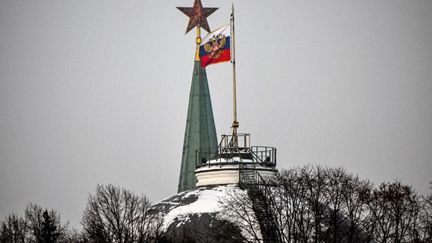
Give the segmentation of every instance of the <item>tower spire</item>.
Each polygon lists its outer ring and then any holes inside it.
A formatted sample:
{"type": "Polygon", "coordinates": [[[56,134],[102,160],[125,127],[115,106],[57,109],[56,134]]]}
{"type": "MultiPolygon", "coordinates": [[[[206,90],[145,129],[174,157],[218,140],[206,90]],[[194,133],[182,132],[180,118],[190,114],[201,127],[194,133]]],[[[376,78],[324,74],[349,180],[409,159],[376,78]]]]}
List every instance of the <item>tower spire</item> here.
{"type": "Polygon", "coordinates": [[[195,188],[197,180],[194,172],[197,164],[196,157],[197,151],[201,151],[216,152],[218,146],[215,126],[207,77],[205,68],[200,67],[199,49],[201,42],[201,27],[208,32],[211,32],[206,18],[218,8],[203,8],[200,0],[195,0],[194,4],[192,8],[176,7],[190,18],[186,31],[187,34],[192,28],[196,27],[196,49],[194,61],[194,66],[192,78],[192,83],[189,98],[189,102],[184,139],[181,165],[178,188],[179,192],[195,188]]]}

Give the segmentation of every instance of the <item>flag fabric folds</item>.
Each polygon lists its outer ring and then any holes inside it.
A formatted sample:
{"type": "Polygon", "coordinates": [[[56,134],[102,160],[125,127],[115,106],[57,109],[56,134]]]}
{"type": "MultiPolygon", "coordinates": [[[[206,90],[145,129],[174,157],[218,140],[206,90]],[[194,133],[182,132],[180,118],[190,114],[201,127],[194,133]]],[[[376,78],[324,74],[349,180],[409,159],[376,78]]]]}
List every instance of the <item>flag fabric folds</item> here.
{"type": "Polygon", "coordinates": [[[200,57],[201,67],[205,67],[210,64],[213,64],[221,62],[229,61],[231,60],[230,45],[231,47],[230,24],[222,27],[210,33],[203,39],[202,43],[203,43],[200,47],[199,53],[200,57]]]}

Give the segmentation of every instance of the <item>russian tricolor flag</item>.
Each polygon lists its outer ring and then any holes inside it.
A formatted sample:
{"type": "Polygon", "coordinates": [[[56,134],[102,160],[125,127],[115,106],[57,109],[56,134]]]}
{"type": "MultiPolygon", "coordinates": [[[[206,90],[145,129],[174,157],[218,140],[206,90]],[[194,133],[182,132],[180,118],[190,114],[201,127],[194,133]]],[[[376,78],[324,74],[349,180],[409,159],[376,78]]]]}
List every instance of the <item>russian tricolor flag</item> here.
{"type": "Polygon", "coordinates": [[[231,47],[230,24],[222,27],[210,33],[203,39],[199,54],[200,56],[201,67],[206,67],[207,65],[222,62],[229,61],[231,60],[230,45],[231,47]]]}

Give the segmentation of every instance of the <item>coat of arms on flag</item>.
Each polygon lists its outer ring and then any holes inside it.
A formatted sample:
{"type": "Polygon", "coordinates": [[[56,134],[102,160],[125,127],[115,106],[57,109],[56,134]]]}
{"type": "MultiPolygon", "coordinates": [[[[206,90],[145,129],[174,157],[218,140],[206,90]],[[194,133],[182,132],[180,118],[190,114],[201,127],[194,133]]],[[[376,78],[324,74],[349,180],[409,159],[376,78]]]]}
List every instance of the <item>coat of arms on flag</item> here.
{"type": "Polygon", "coordinates": [[[200,54],[199,52],[200,57],[201,67],[206,67],[207,65],[222,62],[229,61],[231,60],[230,49],[231,42],[230,31],[230,25],[226,25],[210,33],[203,39],[202,43],[203,43],[200,47],[200,54]]]}

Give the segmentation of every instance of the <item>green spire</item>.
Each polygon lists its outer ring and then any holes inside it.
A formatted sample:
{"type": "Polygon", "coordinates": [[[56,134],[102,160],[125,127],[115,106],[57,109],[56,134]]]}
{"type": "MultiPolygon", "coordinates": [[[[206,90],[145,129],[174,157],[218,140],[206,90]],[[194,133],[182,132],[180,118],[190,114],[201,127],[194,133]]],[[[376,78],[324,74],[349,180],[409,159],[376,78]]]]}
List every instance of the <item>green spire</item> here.
{"type": "Polygon", "coordinates": [[[195,61],[189,100],[187,119],[184,140],[182,158],[180,175],[178,189],[178,193],[186,190],[195,188],[197,179],[194,173],[196,166],[196,150],[205,150],[217,148],[217,138],[213,115],[211,100],[205,68],[200,68],[200,61],[195,61]]]}

